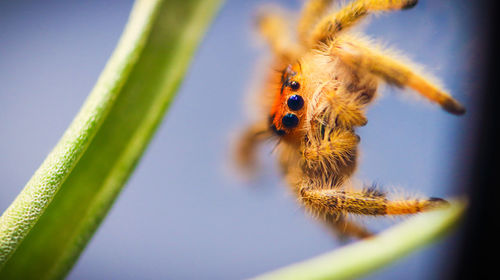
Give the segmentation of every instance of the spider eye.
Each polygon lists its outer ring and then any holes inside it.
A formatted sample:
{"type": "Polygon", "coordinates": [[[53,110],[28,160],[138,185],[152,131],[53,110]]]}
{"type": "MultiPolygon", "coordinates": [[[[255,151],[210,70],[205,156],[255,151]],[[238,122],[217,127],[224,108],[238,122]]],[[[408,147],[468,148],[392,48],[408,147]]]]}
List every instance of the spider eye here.
{"type": "Polygon", "coordinates": [[[298,125],[299,121],[298,117],[295,114],[289,113],[284,116],[283,115],[282,121],[283,125],[288,128],[292,128],[298,125]]]}
{"type": "Polygon", "coordinates": [[[295,111],[299,110],[303,107],[304,103],[304,102],[303,98],[299,95],[293,95],[289,97],[287,101],[287,104],[290,109],[295,111]]]}
{"type": "Polygon", "coordinates": [[[294,91],[297,91],[300,87],[300,83],[299,83],[296,81],[291,81],[289,84],[290,88],[294,91]]]}

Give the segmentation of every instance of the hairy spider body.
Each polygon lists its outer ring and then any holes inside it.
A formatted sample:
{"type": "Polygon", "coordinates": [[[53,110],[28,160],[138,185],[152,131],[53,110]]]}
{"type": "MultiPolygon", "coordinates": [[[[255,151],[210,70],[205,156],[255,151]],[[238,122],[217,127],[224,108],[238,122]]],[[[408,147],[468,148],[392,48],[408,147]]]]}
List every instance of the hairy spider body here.
{"type": "Polygon", "coordinates": [[[359,0],[353,1],[341,9],[327,13],[331,0],[311,0],[306,3],[297,26],[298,42],[293,41],[284,17],[276,13],[265,13],[258,18],[259,30],[270,46],[275,56],[275,64],[281,71],[272,73],[260,99],[263,101],[264,116],[244,132],[238,144],[236,154],[238,163],[244,168],[253,167],[256,147],[263,139],[278,138],[277,151],[281,168],[286,180],[301,202],[308,210],[345,234],[360,237],[370,236],[370,232],[347,219],[347,214],[372,215],[400,215],[417,213],[445,205],[446,201],[438,198],[389,200],[386,194],[372,187],[356,191],[352,185],[351,178],[356,168],[357,151],[360,138],[355,132],[356,127],[367,125],[365,110],[375,97],[379,83],[383,82],[401,88],[410,88],[452,114],[463,114],[466,110],[447,93],[407,65],[396,60],[389,52],[377,47],[363,36],[347,33],[348,29],[371,12],[404,9],[413,7],[417,0],[359,0]]]}

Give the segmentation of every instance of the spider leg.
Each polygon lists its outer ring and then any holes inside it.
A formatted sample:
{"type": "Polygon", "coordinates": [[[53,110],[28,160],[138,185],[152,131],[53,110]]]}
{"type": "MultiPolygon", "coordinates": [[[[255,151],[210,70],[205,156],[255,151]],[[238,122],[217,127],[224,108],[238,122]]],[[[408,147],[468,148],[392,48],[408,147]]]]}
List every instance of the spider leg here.
{"type": "Polygon", "coordinates": [[[365,47],[361,44],[343,43],[338,44],[334,44],[330,51],[333,56],[337,56],[344,62],[354,68],[368,71],[384,80],[388,83],[401,88],[408,87],[414,90],[432,102],[439,104],[443,109],[452,114],[461,115],[465,113],[465,108],[457,101],[444,91],[427,79],[418,74],[408,66],[385,54],[383,52],[365,47]]]}
{"type": "Polygon", "coordinates": [[[275,56],[282,60],[287,62],[292,61],[298,56],[299,50],[299,46],[294,42],[292,34],[288,24],[288,20],[279,11],[271,12],[266,11],[259,14],[257,18],[257,27],[260,34],[267,42],[275,56]]]}
{"type": "Polygon", "coordinates": [[[375,235],[364,227],[352,221],[349,221],[345,215],[339,214],[336,215],[328,214],[327,213],[326,218],[327,225],[333,229],[335,233],[339,234],[341,238],[351,237],[350,236],[358,238],[367,238],[375,235]]]}
{"type": "Polygon", "coordinates": [[[352,174],[355,168],[357,152],[357,145],[359,142],[359,137],[352,131],[340,129],[333,129],[322,126],[317,128],[313,128],[315,133],[309,134],[307,143],[302,147],[302,156],[304,163],[303,170],[312,177],[318,176],[319,173],[323,176],[331,176],[331,172],[338,175],[339,180],[352,174]]]}
{"type": "Polygon", "coordinates": [[[250,173],[255,170],[256,166],[256,155],[257,149],[259,144],[270,137],[269,126],[266,121],[260,121],[246,128],[237,141],[234,152],[234,159],[236,163],[239,168],[250,173]]]}
{"type": "Polygon", "coordinates": [[[308,36],[311,29],[317,21],[317,20],[323,16],[326,11],[331,5],[334,0],[310,0],[304,3],[297,27],[298,37],[300,42],[305,46],[308,44],[308,36]]]}
{"type": "Polygon", "coordinates": [[[410,8],[416,5],[417,0],[357,0],[350,3],[338,11],[326,16],[317,23],[310,34],[309,43],[312,47],[320,43],[325,43],[327,40],[332,38],[340,32],[345,30],[351,27],[365,17],[371,12],[397,10],[410,8]]]}
{"type": "Polygon", "coordinates": [[[320,215],[346,213],[376,216],[413,214],[431,210],[448,205],[446,201],[438,198],[420,199],[396,200],[389,200],[382,194],[374,194],[369,191],[360,192],[358,191],[350,191],[339,189],[320,189],[303,186],[299,191],[299,195],[302,202],[308,209],[320,215]]]}

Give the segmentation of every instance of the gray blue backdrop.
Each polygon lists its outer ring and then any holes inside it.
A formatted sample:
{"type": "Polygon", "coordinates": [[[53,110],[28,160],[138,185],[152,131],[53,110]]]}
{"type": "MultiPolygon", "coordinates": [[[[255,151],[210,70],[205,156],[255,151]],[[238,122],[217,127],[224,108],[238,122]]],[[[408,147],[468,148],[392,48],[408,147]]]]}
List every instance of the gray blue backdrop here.
{"type": "MultiPolygon", "coordinates": [[[[256,182],[246,183],[228,175],[228,144],[234,131],[246,123],[244,96],[254,77],[256,62],[266,50],[256,44],[251,28],[253,14],[258,6],[268,1],[234,1],[228,0],[203,40],[176,99],[132,177],[70,274],[68,279],[239,279],[252,276],[335,249],[341,244],[299,208],[281,181],[268,146],[263,153],[266,170],[256,182]]],[[[0,212],[6,209],[63,133],[91,89],[120,36],[133,1],[52,1],[0,1],[0,212]]],[[[481,27],[475,25],[476,10],[472,1],[428,1],[409,11],[391,13],[370,19],[365,32],[401,50],[440,78],[453,95],[467,106],[469,111],[465,117],[452,116],[425,102],[417,101],[389,88],[368,112],[369,124],[360,130],[362,155],[357,176],[366,182],[375,181],[386,186],[397,186],[407,192],[447,197],[464,193],[459,186],[468,173],[463,165],[470,154],[476,109],[474,95],[477,62],[481,59],[479,36],[481,27]]],[[[373,274],[365,279],[441,279],[446,276],[458,245],[456,234],[373,274]]],[[[369,226],[381,229],[397,222],[379,219],[366,221],[369,226]]],[[[294,9],[300,9],[300,1],[273,1],[294,9]]]]}

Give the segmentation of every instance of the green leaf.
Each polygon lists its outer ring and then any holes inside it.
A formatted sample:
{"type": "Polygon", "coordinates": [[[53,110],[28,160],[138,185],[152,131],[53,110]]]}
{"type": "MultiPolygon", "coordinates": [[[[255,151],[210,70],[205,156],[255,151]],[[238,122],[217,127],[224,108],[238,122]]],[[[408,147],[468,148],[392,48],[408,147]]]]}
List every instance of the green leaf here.
{"type": "Polygon", "coordinates": [[[264,274],[255,278],[261,280],[282,279],[305,279],[309,280],[322,279],[351,279],[362,276],[392,262],[400,259],[414,250],[439,238],[457,224],[465,209],[465,202],[454,202],[449,208],[418,215],[377,235],[373,238],[357,242],[334,251],[275,271],[264,274]]]}
{"type": "Polygon", "coordinates": [[[186,70],[195,49],[219,5],[220,0],[137,0],[134,6],[128,23],[117,47],[84,105],[57,145],[42,164],[13,203],[0,218],[0,279],[44,279],[61,278],[65,276],[106,214],[130,175],[172,100],[186,70]]]}

